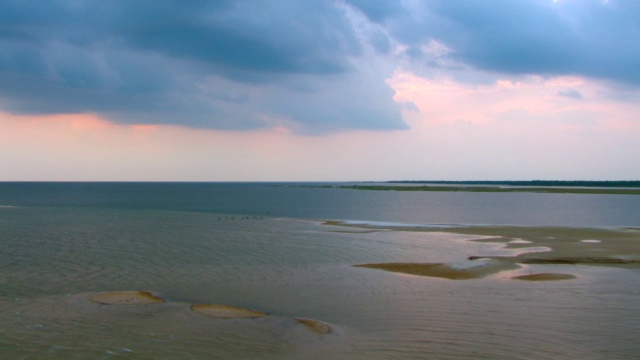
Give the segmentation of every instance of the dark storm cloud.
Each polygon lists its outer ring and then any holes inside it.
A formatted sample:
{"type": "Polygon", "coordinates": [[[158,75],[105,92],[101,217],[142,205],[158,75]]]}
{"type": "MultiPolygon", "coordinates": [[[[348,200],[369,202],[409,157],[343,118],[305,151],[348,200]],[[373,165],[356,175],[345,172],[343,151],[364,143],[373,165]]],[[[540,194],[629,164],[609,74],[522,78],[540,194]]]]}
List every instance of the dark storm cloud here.
{"type": "Polygon", "coordinates": [[[402,7],[402,1],[382,1],[360,0],[345,0],[349,4],[356,7],[372,21],[379,23],[382,23],[394,16],[404,11],[402,7]]]}
{"type": "Polygon", "coordinates": [[[640,12],[640,3],[614,0],[607,4],[600,1],[528,1],[507,2],[495,1],[471,2],[471,7],[462,8],[459,2],[440,2],[436,10],[440,15],[449,19],[449,25],[465,36],[460,37],[440,35],[457,50],[456,56],[480,68],[510,73],[559,74],[577,74],[640,84],[640,78],[637,67],[640,56],[640,38],[637,37],[640,27],[637,17],[630,18],[629,14],[640,12]]]}
{"type": "Polygon", "coordinates": [[[353,36],[350,25],[337,8],[321,1],[305,3],[290,1],[257,2],[249,1],[210,6],[205,1],[201,7],[180,10],[182,2],[165,3],[159,8],[157,1],[125,10],[126,14],[142,14],[149,11],[143,18],[129,16],[118,23],[123,31],[117,32],[124,41],[133,47],[155,51],[172,56],[196,60],[223,68],[260,73],[332,73],[348,71],[349,65],[344,56],[357,54],[359,45],[353,36]]]}
{"type": "Polygon", "coordinates": [[[398,4],[392,0],[375,2],[349,1],[361,9],[364,14],[384,24],[393,38],[408,47],[407,55],[414,58],[421,55],[419,47],[434,39],[451,49],[450,58],[479,69],[509,74],[581,75],[640,86],[640,72],[636,70],[640,65],[640,2],[633,0],[527,0],[511,1],[505,0],[459,1],[441,0],[419,1],[403,1],[404,7],[401,11],[395,8],[385,10],[385,4],[398,4]]]}
{"type": "Polygon", "coordinates": [[[134,123],[164,123],[213,128],[244,129],[269,126],[264,117],[288,118],[309,131],[357,128],[391,129],[404,127],[397,104],[392,101],[393,94],[384,82],[384,74],[365,74],[358,66],[363,48],[341,5],[330,1],[176,1],[124,0],[102,1],[81,0],[33,1],[8,1],[0,2],[0,110],[17,113],[97,112],[115,121],[134,123]],[[380,111],[374,114],[362,98],[373,100],[380,111]],[[314,104],[311,114],[305,114],[300,104],[314,104]],[[334,79],[340,88],[333,88],[324,77],[334,79]],[[376,86],[359,86],[370,77],[376,86]],[[329,102],[324,104],[312,103],[320,98],[329,102]],[[351,84],[344,79],[356,79],[351,84]]]}
{"type": "Polygon", "coordinates": [[[347,129],[405,129],[400,113],[401,106],[393,101],[393,92],[385,82],[401,64],[423,76],[431,72],[464,73],[466,81],[486,81],[487,74],[527,75],[580,75],[637,87],[640,83],[640,26],[640,2],[633,0],[518,0],[476,0],[462,1],[440,0],[329,0],[307,1],[285,0],[258,1],[246,0],[162,0],[51,0],[7,0],[0,2],[0,112],[35,113],[95,112],[122,123],[161,123],[213,128],[246,129],[273,126],[274,120],[294,123],[300,131],[314,132],[347,129]]]}

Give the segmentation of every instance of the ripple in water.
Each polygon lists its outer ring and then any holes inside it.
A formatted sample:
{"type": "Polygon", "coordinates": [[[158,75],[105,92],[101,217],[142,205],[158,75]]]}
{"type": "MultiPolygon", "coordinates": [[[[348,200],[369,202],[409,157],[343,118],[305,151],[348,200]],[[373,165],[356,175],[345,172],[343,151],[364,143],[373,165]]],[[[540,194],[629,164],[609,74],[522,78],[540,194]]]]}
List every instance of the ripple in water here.
{"type": "MultiPolygon", "coordinates": [[[[475,235],[467,228],[448,229],[375,231],[327,225],[318,222],[231,217],[225,215],[144,210],[50,209],[21,208],[9,210],[1,225],[0,284],[0,353],[7,358],[107,358],[115,356],[164,359],[183,358],[463,358],[562,359],[619,357],[633,358],[640,350],[634,337],[640,329],[637,319],[640,278],[637,268],[567,265],[526,265],[520,273],[570,273],[577,277],[570,281],[528,282],[497,276],[461,281],[407,275],[354,267],[361,263],[414,262],[465,264],[469,257],[516,256],[523,248],[537,249],[529,243],[494,243],[486,233],[475,235]],[[148,290],[167,302],[133,306],[97,304],[87,300],[91,294],[120,290],[148,290]],[[193,313],[189,308],[195,304],[220,304],[263,312],[270,315],[253,319],[216,319],[193,313]],[[332,331],[310,331],[311,320],[329,326],[332,331]]],[[[605,244],[572,242],[588,250],[605,244]]],[[[555,238],[570,237],[570,230],[557,230],[555,238]]],[[[517,238],[528,240],[526,228],[517,238]]],[[[548,231],[539,238],[549,238],[548,231]]]]}

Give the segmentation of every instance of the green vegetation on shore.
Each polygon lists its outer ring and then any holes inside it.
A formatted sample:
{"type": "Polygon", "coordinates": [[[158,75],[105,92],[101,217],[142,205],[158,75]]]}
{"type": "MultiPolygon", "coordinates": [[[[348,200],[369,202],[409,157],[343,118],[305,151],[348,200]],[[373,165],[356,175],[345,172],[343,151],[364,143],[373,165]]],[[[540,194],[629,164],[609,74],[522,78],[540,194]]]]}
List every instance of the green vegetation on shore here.
{"type": "Polygon", "coordinates": [[[640,188],[636,189],[628,189],[607,187],[597,188],[561,187],[544,186],[534,187],[491,186],[472,186],[454,185],[446,186],[428,185],[418,186],[376,185],[347,185],[336,187],[344,189],[363,190],[400,191],[425,191],[448,192],[502,192],[506,193],[515,192],[556,193],[569,194],[611,194],[634,195],[640,195],[640,188]]]}
{"type": "Polygon", "coordinates": [[[640,187],[640,181],[633,181],[611,180],[607,181],[563,180],[545,180],[505,181],[423,181],[389,181],[385,183],[394,184],[414,184],[457,185],[483,185],[506,186],[518,186],[541,187],[546,187],[550,186],[557,187],[580,187],[633,188],[640,187]]]}

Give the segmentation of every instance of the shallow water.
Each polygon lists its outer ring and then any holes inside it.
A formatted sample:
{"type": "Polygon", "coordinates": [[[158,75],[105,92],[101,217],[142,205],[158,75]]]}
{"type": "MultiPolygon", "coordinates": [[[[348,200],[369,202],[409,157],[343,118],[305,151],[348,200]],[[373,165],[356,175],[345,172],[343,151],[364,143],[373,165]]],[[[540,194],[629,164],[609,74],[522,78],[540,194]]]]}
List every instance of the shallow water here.
{"type": "MultiPolygon", "coordinates": [[[[640,331],[640,270],[636,268],[571,265],[526,265],[518,270],[474,280],[451,280],[400,274],[351,266],[357,264],[377,262],[420,262],[461,263],[471,256],[513,256],[538,244],[516,242],[510,250],[502,243],[471,240],[487,237],[486,227],[480,235],[462,234],[459,228],[429,228],[426,233],[412,227],[390,230],[404,220],[391,217],[377,227],[333,226],[317,221],[254,215],[136,208],[67,206],[47,207],[21,204],[0,209],[0,358],[95,359],[126,358],[138,359],[293,358],[397,359],[426,358],[451,359],[634,359],[640,351],[636,336],[640,331]],[[86,299],[92,293],[117,290],[149,290],[168,301],[162,304],[136,306],[95,304],[86,299]],[[214,303],[265,311],[271,315],[257,319],[213,319],[190,312],[190,304],[214,303]],[[510,280],[513,275],[541,272],[571,273],[578,278],[564,281],[530,282],[510,280]],[[331,325],[332,334],[316,334],[294,320],[298,318],[316,319],[331,325]]],[[[586,229],[580,236],[604,243],[577,243],[588,248],[607,245],[606,229],[591,233],[586,229]]],[[[558,242],[575,232],[556,230],[558,242]]],[[[523,240],[537,231],[520,228],[523,240]]]]}
{"type": "Polygon", "coordinates": [[[295,218],[373,221],[419,224],[476,224],[499,225],[556,226],[640,226],[640,196],[628,195],[547,194],[539,193],[486,193],[369,191],[327,188],[302,187],[314,184],[259,183],[0,183],[0,205],[9,206],[66,207],[90,207],[132,209],[172,210],[295,218]]]}

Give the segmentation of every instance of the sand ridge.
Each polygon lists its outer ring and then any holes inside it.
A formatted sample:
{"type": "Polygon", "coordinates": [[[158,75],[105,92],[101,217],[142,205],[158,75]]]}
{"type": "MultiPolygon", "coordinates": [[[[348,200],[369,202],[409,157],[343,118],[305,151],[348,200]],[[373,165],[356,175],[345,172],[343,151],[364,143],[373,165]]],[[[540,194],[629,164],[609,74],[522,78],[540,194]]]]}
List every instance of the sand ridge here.
{"type": "Polygon", "coordinates": [[[94,294],[89,296],[89,301],[107,305],[142,305],[163,303],[167,301],[157,296],[148,291],[113,291],[111,292],[103,292],[94,294]]]}
{"type": "MultiPolygon", "coordinates": [[[[155,295],[149,291],[120,291],[102,292],[85,295],[79,294],[74,297],[77,299],[85,299],[93,303],[118,307],[118,305],[124,305],[127,307],[134,305],[143,305],[167,303],[173,308],[180,307],[182,303],[170,303],[166,300],[155,295]]],[[[188,305],[188,309],[195,314],[211,318],[222,319],[255,319],[270,316],[269,313],[253,309],[242,308],[234,306],[219,304],[194,304],[188,305]]],[[[323,335],[331,334],[333,330],[331,326],[321,321],[307,318],[292,318],[297,323],[302,325],[309,330],[315,333],[323,335]]]]}
{"type": "Polygon", "coordinates": [[[511,278],[517,280],[530,281],[551,281],[566,280],[575,279],[576,277],[570,274],[556,273],[537,273],[536,274],[532,274],[522,275],[513,277],[511,278]]]}
{"type": "MultiPolygon", "coordinates": [[[[441,263],[377,263],[359,264],[353,266],[377,269],[414,275],[460,280],[477,279],[505,271],[519,268],[521,264],[534,265],[584,265],[640,268],[640,231],[635,228],[587,228],[496,226],[453,226],[449,228],[410,225],[404,226],[383,226],[372,224],[353,224],[337,221],[329,221],[325,225],[352,227],[362,227],[368,229],[383,229],[395,231],[426,232],[444,232],[465,235],[477,235],[478,239],[469,241],[496,243],[502,243],[505,249],[522,250],[519,254],[512,256],[470,256],[466,259],[469,265],[461,268],[455,264],[441,263]],[[472,264],[479,261],[479,265],[472,264]]],[[[575,278],[575,275],[545,273],[543,275],[518,280],[569,280],[575,278]]]]}
{"type": "Polygon", "coordinates": [[[256,311],[258,310],[246,309],[232,306],[217,304],[195,304],[190,306],[191,311],[195,313],[209,317],[226,319],[233,318],[255,318],[264,317],[268,315],[266,312],[256,311]]]}

